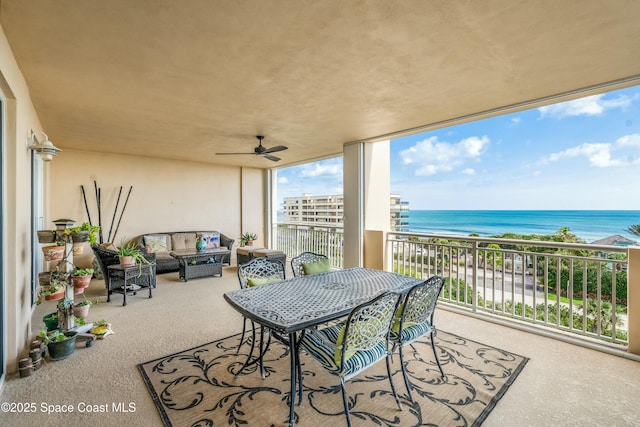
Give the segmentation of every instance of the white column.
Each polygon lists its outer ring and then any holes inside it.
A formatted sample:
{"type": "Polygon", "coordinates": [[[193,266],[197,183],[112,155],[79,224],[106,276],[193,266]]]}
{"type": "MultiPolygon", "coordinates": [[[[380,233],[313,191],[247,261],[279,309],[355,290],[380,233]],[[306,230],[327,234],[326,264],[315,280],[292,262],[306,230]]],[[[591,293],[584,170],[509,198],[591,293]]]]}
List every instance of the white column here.
{"type": "Polygon", "coordinates": [[[343,176],[344,198],[344,254],[343,267],[346,268],[363,266],[363,236],[364,224],[363,195],[364,143],[352,143],[354,144],[345,145],[343,151],[343,176]]]}
{"type": "Polygon", "coordinates": [[[385,232],[389,230],[390,222],[390,140],[372,143],[357,143],[345,145],[343,153],[344,195],[344,267],[368,266],[374,268],[384,268],[384,244],[381,244],[380,232],[385,232]],[[370,238],[366,238],[368,230],[378,232],[369,234],[370,238]]]}

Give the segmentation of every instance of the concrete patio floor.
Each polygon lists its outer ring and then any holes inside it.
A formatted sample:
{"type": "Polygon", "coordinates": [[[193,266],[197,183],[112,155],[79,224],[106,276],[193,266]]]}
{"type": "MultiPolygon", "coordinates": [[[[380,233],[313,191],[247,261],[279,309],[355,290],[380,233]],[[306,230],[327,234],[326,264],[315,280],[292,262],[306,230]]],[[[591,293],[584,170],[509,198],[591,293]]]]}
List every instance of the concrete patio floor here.
{"type": "MultiPolygon", "coordinates": [[[[99,341],[90,348],[80,348],[67,360],[47,363],[30,377],[19,379],[17,373],[9,375],[0,398],[1,402],[35,402],[38,408],[36,413],[0,413],[0,426],[78,426],[88,424],[98,426],[162,426],[161,419],[136,367],[140,363],[240,332],[243,320],[223,299],[223,293],[239,287],[235,267],[225,267],[223,277],[194,279],[186,283],[179,282],[177,272],[158,276],[158,285],[151,300],[145,290],[128,299],[128,306],[122,307],[122,295],[114,295],[111,302],[107,304],[103,282],[94,279],[86,294],[89,299],[98,298],[103,302],[91,309],[89,320],[107,319],[112,325],[115,334],[99,341]],[[40,410],[42,404],[77,406],[80,401],[91,405],[110,404],[114,402],[133,403],[135,410],[124,413],[45,413],[40,410]]],[[[455,313],[439,308],[436,314],[435,324],[439,329],[531,358],[523,371],[485,421],[484,426],[640,426],[640,363],[455,313]]],[[[40,328],[42,316],[54,310],[53,302],[45,302],[34,310],[33,334],[40,328]]]]}

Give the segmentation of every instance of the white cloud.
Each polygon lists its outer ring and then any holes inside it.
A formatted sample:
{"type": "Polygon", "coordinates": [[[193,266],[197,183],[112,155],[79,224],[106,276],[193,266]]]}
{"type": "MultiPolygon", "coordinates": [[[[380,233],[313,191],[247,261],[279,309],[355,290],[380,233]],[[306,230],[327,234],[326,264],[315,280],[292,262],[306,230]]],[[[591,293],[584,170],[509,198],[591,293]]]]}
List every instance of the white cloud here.
{"type": "Polygon", "coordinates": [[[328,162],[318,162],[310,164],[305,165],[301,167],[300,176],[303,177],[336,176],[342,175],[343,170],[342,163],[338,163],[334,161],[328,162]]]}
{"type": "Polygon", "coordinates": [[[466,175],[475,175],[476,173],[475,169],[471,168],[467,168],[463,170],[462,173],[466,175]]]}
{"type": "Polygon", "coordinates": [[[466,138],[456,143],[452,143],[440,141],[435,136],[426,139],[417,143],[413,146],[400,152],[401,159],[405,165],[415,164],[419,166],[415,173],[419,176],[428,176],[443,172],[451,171],[464,164],[466,160],[479,158],[482,155],[490,141],[487,136],[466,138]]]}
{"type": "Polygon", "coordinates": [[[599,95],[595,95],[575,100],[547,106],[540,107],[538,110],[542,117],[550,117],[559,119],[572,116],[594,116],[603,114],[607,110],[618,108],[625,108],[629,106],[632,101],[629,97],[622,95],[614,99],[602,99],[606,95],[603,94],[599,95]]]}
{"type": "Polygon", "coordinates": [[[510,121],[510,127],[514,127],[519,125],[522,121],[523,120],[519,117],[512,117],[510,121]]]}
{"type": "Polygon", "coordinates": [[[620,166],[625,166],[635,164],[640,164],[640,134],[632,134],[618,138],[614,143],[586,143],[552,154],[545,159],[548,162],[554,162],[566,158],[583,157],[587,158],[591,166],[602,168],[620,166]]]}
{"type": "Polygon", "coordinates": [[[279,184],[287,184],[289,181],[287,177],[285,177],[279,176],[277,182],[279,184]]]}

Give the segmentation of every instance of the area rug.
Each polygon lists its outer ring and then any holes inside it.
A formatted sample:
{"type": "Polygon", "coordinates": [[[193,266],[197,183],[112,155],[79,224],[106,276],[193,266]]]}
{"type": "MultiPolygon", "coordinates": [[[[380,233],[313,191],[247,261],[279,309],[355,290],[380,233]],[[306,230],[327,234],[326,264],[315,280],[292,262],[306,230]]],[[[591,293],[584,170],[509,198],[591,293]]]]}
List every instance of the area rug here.
{"type": "MultiPolygon", "coordinates": [[[[346,383],[353,426],[479,426],[505,393],[527,363],[527,358],[439,330],[434,341],[446,376],[441,378],[428,338],[414,344],[416,352],[410,346],[404,349],[414,402],[409,401],[397,354],[393,356],[392,376],[404,410],[398,410],[390,388],[383,360],[346,383]]],[[[137,365],[165,425],[175,427],[198,426],[279,426],[288,424],[290,377],[288,349],[278,342],[273,342],[265,356],[266,377],[262,380],[258,367],[254,364],[235,376],[245,360],[250,346],[244,343],[239,354],[235,354],[241,336],[236,335],[137,365]]],[[[322,368],[314,359],[302,352],[304,395],[302,404],[295,407],[297,426],[346,426],[339,379],[322,368]]]]}

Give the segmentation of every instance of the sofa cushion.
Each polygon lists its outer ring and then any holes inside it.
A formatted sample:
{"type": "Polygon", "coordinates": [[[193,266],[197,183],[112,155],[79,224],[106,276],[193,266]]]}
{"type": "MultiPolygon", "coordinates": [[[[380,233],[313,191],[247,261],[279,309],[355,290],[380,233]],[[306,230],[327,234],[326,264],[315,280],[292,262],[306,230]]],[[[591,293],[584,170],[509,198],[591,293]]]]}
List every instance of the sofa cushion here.
{"type": "Polygon", "coordinates": [[[169,241],[168,235],[164,234],[160,234],[158,235],[144,235],[143,238],[145,247],[148,253],[164,253],[168,252],[171,248],[169,241]]]}
{"type": "Polygon", "coordinates": [[[201,233],[189,232],[176,232],[171,235],[171,240],[172,250],[176,250],[195,249],[196,245],[196,236],[201,233]]]}
{"type": "Polygon", "coordinates": [[[220,233],[218,232],[202,232],[202,238],[205,240],[207,249],[216,249],[220,247],[220,233]]]}

